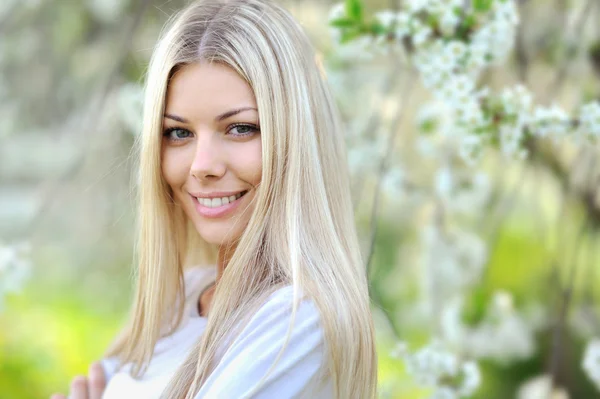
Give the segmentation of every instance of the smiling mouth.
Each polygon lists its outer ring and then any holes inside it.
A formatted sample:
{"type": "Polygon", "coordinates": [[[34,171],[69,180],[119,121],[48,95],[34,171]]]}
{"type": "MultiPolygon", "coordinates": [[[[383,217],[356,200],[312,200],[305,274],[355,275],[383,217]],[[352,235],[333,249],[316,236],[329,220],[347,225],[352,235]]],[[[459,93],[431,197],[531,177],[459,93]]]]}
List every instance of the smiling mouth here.
{"type": "Polygon", "coordinates": [[[197,202],[201,205],[208,208],[216,208],[232,203],[236,201],[243,196],[248,192],[248,189],[237,194],[228,197],[212,198],[204,198],[196,197],[197,202]]]}

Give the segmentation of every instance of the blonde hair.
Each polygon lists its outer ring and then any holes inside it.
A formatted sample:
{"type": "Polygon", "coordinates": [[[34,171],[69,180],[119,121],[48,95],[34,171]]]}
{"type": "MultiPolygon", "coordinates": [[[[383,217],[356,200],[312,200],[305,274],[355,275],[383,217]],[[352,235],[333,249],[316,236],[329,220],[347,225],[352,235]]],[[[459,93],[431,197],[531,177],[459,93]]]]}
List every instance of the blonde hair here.
{"type": "Polygon", "coordinates": [[[350,196],[343,131],[336,106],[317,64],[313,48],[299,25],[283,8],[269,1],[257,0],[208,0],[194,2],[170,20],[153,53],[146,80],[143,132],[139,140],[139,233],[136,244],[138,259],[136,294],[129,323],[107,354],[120,356],[121,364],[133,363],[132,374],[137,377],[145,372],[166,320],[171,324],[166,334],[172,333],[182,322],[182,308],[176,304],[184,299],[182,273],[187,264],[215,262],[215,252],[190,225],[180,207],[173,203],[172,194],[161,173],[161,128],[169,79],[180,66],[201,61],[221,63],[235,70],[252,88],[258,105],[262,145],[262,175],[252,215],[216,287],[205,331],[164,392],[164,398],[193,398],[218,361],[219,354],[232,337],[273,291],[284,285],[293,285],[294,299],[291,325],[301,292],[312,300],[319,310],[325,340],[326,360],[321,371],[330,373],[336,398],[376,398],[377,359],[366,275],[359,249],[350,196]],[[191,256],[192,250],[201,257],[191,256]]]}

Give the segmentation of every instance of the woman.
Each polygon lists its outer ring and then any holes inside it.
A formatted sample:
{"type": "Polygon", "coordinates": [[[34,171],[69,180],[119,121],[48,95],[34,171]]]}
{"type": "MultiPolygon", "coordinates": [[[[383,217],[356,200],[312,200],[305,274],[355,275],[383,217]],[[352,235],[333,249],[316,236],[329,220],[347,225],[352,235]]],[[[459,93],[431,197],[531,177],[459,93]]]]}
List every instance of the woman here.
{"type": "Polygon", "coordinates": [[[100,372],[95,364],[90,381],[81,376],[72,388],[71,399],[126,398],[375,398],[377,363],[366,276],[359,252],[352,211],[342,129],[336,107],[316,61],[314,51],[298,23],[277,4],[260,0],[198,0],[172,19],[154,51],[147,76],[143,131],[138,144],[140,155],[137,289],[129,323],[109,350],[100,372]],[[106,388],[102,381],[102,370],[106,375],[106,388]]]}

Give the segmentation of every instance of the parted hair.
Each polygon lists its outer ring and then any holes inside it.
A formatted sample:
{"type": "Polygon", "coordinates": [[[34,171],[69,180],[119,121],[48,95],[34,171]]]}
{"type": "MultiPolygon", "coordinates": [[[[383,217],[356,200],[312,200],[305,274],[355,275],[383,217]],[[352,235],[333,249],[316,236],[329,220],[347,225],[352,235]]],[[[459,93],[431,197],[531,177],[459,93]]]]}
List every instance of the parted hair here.
{"type": "Polygon", "coordinates": [[[117,356],[122,364],[131,363],[133,377],[143,376],[151,359],[155,344],[162,335],[171,333],[182,323],[184,292],[183,270],[191,264],[214,264],[216,249],[202,240],[177,203],[161,173],[161,144],[163,118],[169,81],[178,68],[196,62],[220,63],[233,69],[250,85],[256,98],[261,129],[262,173],[251,216],[216,287],[205,330],[163,393],[163,399],[192,399],[218,362],[224,347],[272,292],[285,285],[293,285],[294,299],[291,326],[301,293],[310,298],[318,308],[325,341],[325,361],[320,372],[331,375],[335,398],[376,398],[377,358],[366,274],[359,248],[351,201],[343,129],[335,103],[313,48],[298,22],[282,7],[269,0],[202,0],[193,2],[168,21],[154,50],[146,76],[143,130],[136,144],[139,161],[136,254],[136,288],[130,316],[125,328],[107,352],[107,356],[117,356]]]}

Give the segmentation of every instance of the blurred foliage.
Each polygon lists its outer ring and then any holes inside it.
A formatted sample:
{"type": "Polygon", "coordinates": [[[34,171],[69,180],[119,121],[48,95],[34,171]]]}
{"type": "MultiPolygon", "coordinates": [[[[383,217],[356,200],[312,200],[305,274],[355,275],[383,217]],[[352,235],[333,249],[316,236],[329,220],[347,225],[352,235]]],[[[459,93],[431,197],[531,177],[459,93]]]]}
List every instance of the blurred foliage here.
{"type": "MultiPolygon", "coordinates": [[[[55,391],[66,392],[70,380],[73,376],[86,373],[90,363],[99,358],[119,327],[126,314],[127,298],[123,297],[118,300],[106,299],[100,292],[88,293],[73,281],[70,287],[47,286],[42,280],[29,285],[21,295],[9,297],[7,310],[0,314],[0,325],[9,327],[0,329],[0,394],[1,399],[29,399],[44,397],[55,391]],[[107,304],[105,300],[116,303],[107,304]]],[[[493,259],[489,279],[489,289],[513,287],[517,296],[532,300],[539,271],[526,265],[541,264],[540,245],[531,235],[524,235],[514,228],[503,229],[499,246],[493,259]]],[[[483,364],[484,384],[475,398],[511,398],[519,384],[526,375],[535,376],[545,361],[545,354],[541,350],[533,359],[504,368],[491,363],[483,364]]],[[[379,378],[382,387],[395,386],[395,398],[424,398],[427,391],[415,389],[403,371],[402,362],[390,357],[389,353],[394,343],[385,333],[381,333],[378,345],[379,367],[379,378]]],[[[392,271],[389,266],[397,261],[397,231],[383,228],[378,241],[379,245],[374,268],[385,274],[373,280],[373,284],[382,285],[377,288],[390,293],[398,284],[394,278],[387,288],[384,282],[392,271]]],[[[591,395],[591,386],[583,377],[578,367],[573,367],[581,390],[591,395]]],[[[389,294],[392,299],[387,310],[394,314],[399,312],[402,302],[389,294]]],[[[406,337],[416,333],[398,326],[400,335],[406,337]]],[[[46,265],[51,268],[52,260],[46,260],[46,265]]],[[[386,326],[382,324],[378,330],[385,331],[386,326]]]]}
{"type": "MultiPolygon", "coordinates": [[[[0,315],[0,399],[28,399],[49,397],[52,392],[66,392],[72,376],[86,374],[89,364],[100,357],[126,316],[131,290],[132,214],[130,148],[135,136],[139,111],[139,91],[149,56],[162,25],[186,1],[80,0],[65,2],[57,0],[0,0],[0,202],[14,219],[0,225],[0,237],[29,239],[36,250],[32,279],[21,294],[7,297],[7,307],[0,315]],[[29,207],[25,199],[33,197],[37,201],[29,207]]],[[[497,289],[510,290],[518,305],[543,302],[550,312],[558,312],[557,289],[553,282],[552,261],[567,258],[573,244],[557,232],[550,241],[541,238],[541,232],[556,229],[572,235],[586,215],[578,201],[567,202],[568,214],[555,226],[541,226],[536,211],[557,207],[546,198],[538,202],[525,193],[498,230],[497,240],[479,295],[485,296],[497,289]]],[[[387,204],[376,238],[370,278],[378,336],[379,376],[382,397],[414,399],[427,397],[427,391],[414,386],[400,362],[389,355],[395,343],[393,332],[413,343],[424,343],[429,337],[411,324],[409,304],[420,294],[414,276],[419,273],[415,256],[402,244],[415,241],[414,233],[403,228],[403,213],[387,204]]],[[[372,125],[369,113],[394,114],[396,104],[387,97],[397,85],[393,77],[401,72],[395,65],[379,64],[368,67],[335,55],[328,37],[326,16],[332,1],[289,1],[283,2],[302,23],[332,71],[330,76],[345,118],[368,127],[372,140],[382,129],[372,125]],[[363,114],[345,105],[358,102],[363,114]],[[374,98],[368,107],[356,98],[374,98]],[[335,75],[341,69],[346,75],[335,75]]],[[[548,10],[547,2],[531,1],[527,2],[528,32],[525,41],[536,46],[533,86],[543,86],[566,52],[559,31],[561,16],[548,10]]],[[[505,366],[483,361],[483,385],[475,398],[490,399],[513,397],[521,382],[546,370],[552,349],[552,332],[543,330],[537,338],[538,350],[533,358],[505,366]]],[[[581,371],[580,362],[584,338],[566,332],[560,378],[572,388],[573,398],[591,398],[597,395],[581,371]]],[[[368,248],[371,233],[370,204],[360,197],[371,188],[372,178],[358,188],[357,211],[360,235],[368,248]]],[[[562,98],[569,102],[583,91],[589,97],[599,96],[585,65],[575,64],[575,73],[587,77],[565,88],[562,98]]],[[[347,1],[348,14],[359,19],[394,2],[382,1],[347,1]]],[[[580,296],[597,273],[577,275],[575,295],[580,296]]],[[[556,183],[545,176],[536,180],[534,191],[550,192],[556,183]]],[[[598,42],[588,50],[598,73],[598,42]]],[[[470,317],[476,320],[481,310],[475,297],[470,317]]],[[[593,270],[593,257],[579,261],[593,270]]],[[[487,1],[477,1],[477,7],[486,8],[487,1]]],[[[500,70],[500,80],[511,80],[500,70]]],[[[415,104],[425,98],[419,92],[415,104]]],[[[372,24],[365,29],[378,29],[372,24]]]]}

